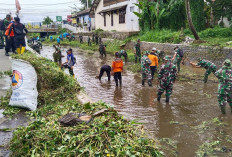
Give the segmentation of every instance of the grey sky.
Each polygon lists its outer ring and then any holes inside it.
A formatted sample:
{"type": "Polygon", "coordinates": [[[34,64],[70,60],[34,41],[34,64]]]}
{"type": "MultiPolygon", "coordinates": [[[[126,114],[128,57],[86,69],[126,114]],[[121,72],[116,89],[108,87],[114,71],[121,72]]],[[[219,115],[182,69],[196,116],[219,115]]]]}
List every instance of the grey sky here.
{"type": "MultiPolygon", "coordinates": [[[[42,19],[46,16],[50,16],[54,21],[56,16],[63,16],[63,19],[67,17],[67,15],[71,15],[71,11],[75,11],[68,6],[75,7],[74,4],[78,7],[80,8],[82,6],[79,0],[19,0],[19,2],[21,6],[21,16],[22,22],[37,22],[42,21],[42,19]]],[[[6,14],[10,13],[10,11],[14,17],[15,15],[16,9],[15,4],[15,0],[0,0],[0,19],[4,18],[6,14]]]]}

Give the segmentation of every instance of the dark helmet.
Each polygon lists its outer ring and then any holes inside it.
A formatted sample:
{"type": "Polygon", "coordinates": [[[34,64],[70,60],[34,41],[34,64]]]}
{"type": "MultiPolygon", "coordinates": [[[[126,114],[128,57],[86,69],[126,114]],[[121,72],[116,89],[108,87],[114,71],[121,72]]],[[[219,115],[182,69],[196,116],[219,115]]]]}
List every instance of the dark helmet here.
{"type": "Polygon", "coordinates": [[[20,18],[18,17],[14,17],[14,20],[19,23],[20,22],[20,18]]]}
{"type": "Polygon", "coordinates": [[[119,52],[116,52],[115,55],[117,57],[119,57],[119,52]]]}
{"type": "Polygon", "coordinates": [[[171,59],[172,58],[168,55],[163,58],[165,61],[170,61],[171,59]]]}
{"type": "Polygon", "coordinates": [[[149,51],[145,51],[144,53],[145,55],[149,55],[151,53],[149,51]]]}
{"type": "Polygon", "coordinates": [[[196,60],[199,62],[203,59],[200,57],[196,60]]]}
{"type": "Polygon", "coordinates": [[[224,66],[229,67],[231,66],[231,61],[228,59],[227,58],[224,62],[224,66]]]}
{"type": "Polygon", "coordinates": [[[179,49],[179,46],[177,46],[173,49],[175,50],[179,49]]]}
{"type": "Polygon", "coordinates": [[[7,13],[6,18],[10,18],[11,16],[12,15],[8,14],[7,13]]]}

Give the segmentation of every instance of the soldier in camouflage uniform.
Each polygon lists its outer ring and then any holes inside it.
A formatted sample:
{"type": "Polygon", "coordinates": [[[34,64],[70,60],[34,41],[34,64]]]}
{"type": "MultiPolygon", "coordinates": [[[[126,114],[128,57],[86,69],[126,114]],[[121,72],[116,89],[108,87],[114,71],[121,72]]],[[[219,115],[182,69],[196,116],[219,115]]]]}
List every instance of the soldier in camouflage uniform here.
{"type": "Polygon", "coordinates": [[[165,61],[163,65],[161,67],[158,76],[158,81],[160,86],[159,87],[157,96],[157,100],[160,101],[162,93],[163,94],[165,90],[166,92],[166,101],[168,104],[171,94],[172,94],[173,86],[174,82],[175,84],[176,76],[177,72],[176,67],[171,61],[171,57],[169,56],[165,56],[164,61],[165,61]]]}
{"type": "Polygon", "coordinates": [[[226,112],[225,110],[226,102],[228,102],[231,108],[231,114],[232,112],[232,70],[231,63],[229,59],[226,59],[222,68],[215,72],[215,76],[219,79],[218,94],[218,99],[219,105],[221,109],[221,111],[224,115],[226,112]]]}
{"type": "Polygon", "coordinates": [[[92,33],[92,41],[94,44],[95,40],[95,33],[92,33]]]}
{"type": "Polygon", "coordinates": [[[204,83],[207,83],[208,77],[212,72],[215,73],[217,68],[215,64],[207,60],[206,60],[199,58],[198,57],[198,62],[197,64],[190,62],[191,65],[197,68],[205,68],[206,70],[204,77],[204,83]]]}
{"type": "Polygon", "coordinates": [[[141,61],[141,54],[140,43],[140,39],[138,39],[137,42],[134,47],[135,49],[135,53],[134,51],[135,57],[135,63],[137,63],[137,60],[138,58],[140,63],[141,61]]]}
{"type": "Polygon", "coordinates": [[[89,46],[93,45],[91,43],[91,39],[88,35],[88,46],[89,46]]]}
{"type": "MultiPolygon", "coordinates": [[[[6,19],[5,17],[2,22],[3,22],[2,25],[3,28],[1,28],[0,33],[0,48],[1,50],[4,46],[4,38],[5,32],[7,28],[11,21],[11,17],[8,13],[8,15],[6,15],[6,19]]],[[[6,47],[5,48],[6,53],[5,51],[6,56],[8,56],[8,53],[6,47]]],[[[8,41],[6,35],[5,37],[5,41],[8,41]]]]}
{"type": "Polygon", "coordinates": [[[121,59],[122,55],[125,59],[126,62],[128,57],[128,56],[126,51],[123,49],[123,45],[120,46],[121,50],[119,52],[119,56],[121,59]]]}
{"type": "Polygon", "coordinates": [[[180,71],[180,65],[183,58],[183,56],[180,56],[180,52],[181,52],[180,48],[178,46],[174,48],[175,53],[172,59],[174,64],[178,67],[177,68],[178,74],[180,71]]]}
{"type": "Polygon", "coordinates": [[[152,79],[150,67],[151,63],[151,61],[148,57],[149,53],[149,51],[145,51],[145,53],[142,58],[141,61],[142,77],[142,85],[144,85],[146,79],[148,81],[148,85],[151,86],[152,86],[152,79]]]}
{"type": "Polygon", "coordinates": [[[105,50],[106,46],[107,45],[102,44],[104,43],[102,41],[99,46],[99,51],[101,56],[103,57],[104,54],[105,56],[106,58],[106,48],[105,50]]]}
{"type": "Polygon", "coordinates": [[[99,39],[98,35],[96,33],[95,40],[97,46],[99,43],[98,39],[99,39]]]}
{"type": "Polygon", "coordinates": [[[0,49],[3,49],[4,45],[4,31],[2,30],[0,30],[0,49]]]}
{"type": "Polygon", "coordinates": [[[55,63],[57,63],[61,68],[62,62],[62,54],[61,50],[58,46],[54,45],[52,46],[55,48],[55,52],[53,54],[53,58],[55,63]]]}
{"type": "Polygon", "coordinates": [[[83,36],[81,35],[79,36],[80,42],[81,45],[83,42],[83,36]]]}

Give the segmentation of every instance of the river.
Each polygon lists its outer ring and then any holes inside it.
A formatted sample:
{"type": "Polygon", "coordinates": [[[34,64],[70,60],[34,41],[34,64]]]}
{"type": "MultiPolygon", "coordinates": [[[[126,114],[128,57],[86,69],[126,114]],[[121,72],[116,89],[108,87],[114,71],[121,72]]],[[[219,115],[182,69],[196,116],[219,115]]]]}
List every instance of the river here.
{"type": "MultiPolygon", "coordinates": [[[[86,93],[91,97],[93,101],[103,101],[109,104],[112,104],[119,113],[128,119],[137,119],[144,124],[150,137],[160,140],[161,150],[164,151],[167,156],[178,156],[182,157],[201,156],[207,155],[206,151],[216,156],[231,156],[232,146],[232,131],[230,123],[232,116],[230,113],[230,109],[227,105],[227,115],[222,115],[217,104],[217,83],[211,82],[204,84],[200,77],[197,81],[192,80],[186,81],[176,81],[169,105],[165,101],[164,94],[161,102],[157,102],[157,84],[153,81],[153,87],[148,87],[147,83],[144,88],[141,85],[141,79],[140,74],[136,74],[125,70],[123,73],[123,83],[122,87],[116,87],[112,77],[110,82],[107,81],[106,73],[103,77],[101,82],[95,78],[99,73],[101,66],[105,64],[111,65],[113,56],[109,55],[105,58],[99,57],[99,52],[89,53],[80,49],[74,48],[74,53],[77,59],[77,63],[74,69],[76,79],[77,79],[81,86],[85,88],[86,93]]],[[[52,60],[53,48],[45,46],[41,52],[41,55],[52,60]]],[[[188,66],[183,66],[181,67],[195,73],[201,74],[203,79],[204,70],[200,69],[193,69],[188,66]]],[[[68,48],[62,48],[63,53],[65,56],[65,51],[68,48]]],[[[64,57],[62,61],[66,61],[64,57]]]]}

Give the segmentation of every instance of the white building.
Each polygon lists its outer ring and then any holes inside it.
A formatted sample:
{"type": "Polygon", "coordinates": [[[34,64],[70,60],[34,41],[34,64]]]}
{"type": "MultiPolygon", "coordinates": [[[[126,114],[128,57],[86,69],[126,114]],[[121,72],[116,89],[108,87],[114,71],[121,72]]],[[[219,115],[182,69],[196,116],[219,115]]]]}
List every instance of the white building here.
{"type": "Polygon", "coordinates": [[[138,17],[132,12],[139,12],[139,8],[133,4],[138,2],[136,1],[138,0],[94,0],[94,1],[90,10],[90,17],[95,18],[95,29],[102,29],[106,31],[130,32],[139,31],[139,22],[138,17]]]}

